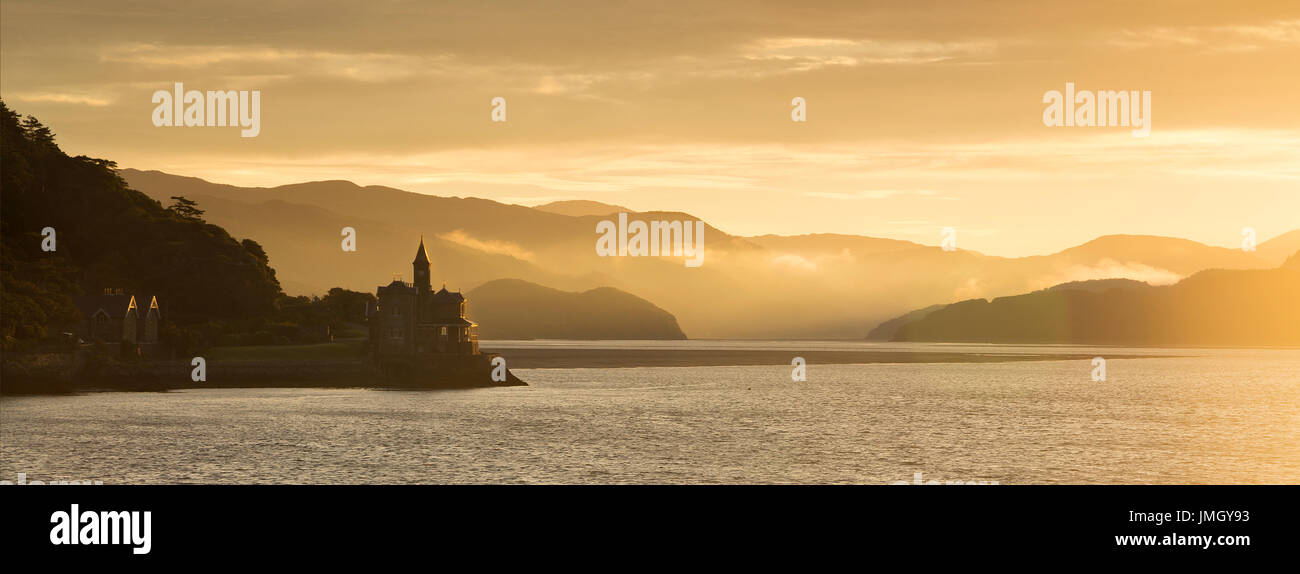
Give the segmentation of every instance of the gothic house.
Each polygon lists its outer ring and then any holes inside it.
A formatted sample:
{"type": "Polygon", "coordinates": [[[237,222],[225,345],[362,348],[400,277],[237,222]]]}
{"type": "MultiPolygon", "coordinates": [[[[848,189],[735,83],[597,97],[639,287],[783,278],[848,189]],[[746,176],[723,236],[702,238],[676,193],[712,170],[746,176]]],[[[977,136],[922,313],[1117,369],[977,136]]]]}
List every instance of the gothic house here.
{"type": "Polygon", "coordinates": [[[434,292],[430,280],[430,262],[422,237],[413,264],[414,282],[395,281],[377,288],[377,302],[369,311],[369,325],[374,354],[381,363],[402,359],[398,363],[414,365],[409,359],[421,357],[433,361],[451,356],[479,356],[476,324],[466,319],[466,299],[458,292],[449,292],[445,286],[434,292]]]}

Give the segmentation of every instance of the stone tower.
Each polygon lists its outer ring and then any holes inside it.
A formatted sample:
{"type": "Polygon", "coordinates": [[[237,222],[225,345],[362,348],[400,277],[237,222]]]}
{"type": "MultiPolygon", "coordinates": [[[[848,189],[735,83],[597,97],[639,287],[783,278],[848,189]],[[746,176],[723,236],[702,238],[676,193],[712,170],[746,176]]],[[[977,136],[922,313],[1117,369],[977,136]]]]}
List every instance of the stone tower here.
{"type": "Polygon", "coordinates": [[[430,261],[427,254],[423,240],[422,234],[416,256],[413,262],[413,284],[420,293],[426,292],[431,290],[430,270],[430,261]]]}

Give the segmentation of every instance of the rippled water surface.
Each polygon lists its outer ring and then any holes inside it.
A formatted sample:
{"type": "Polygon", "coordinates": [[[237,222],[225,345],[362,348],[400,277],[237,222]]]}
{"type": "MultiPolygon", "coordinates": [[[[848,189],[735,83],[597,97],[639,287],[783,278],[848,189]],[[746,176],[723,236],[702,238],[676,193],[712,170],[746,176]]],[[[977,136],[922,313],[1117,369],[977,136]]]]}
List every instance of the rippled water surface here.
{"type": "Polygon", "coordinates": [[[359,389],[210,389],[162,393],[94,393],[77,396],[7,398],[0,401],[0,480],[15,480],[21,471],[31,480],[102,480],[105,484],[170,483],[884,483],[922,478],[1013,483],[1300,483],[1300,351],[1193,351],[1172,357],[1109,360],[1106,382],[1092,382],[1087,360],[978,364],[809,365],[807,382],[791,383],[789,366],[519,370],[530,387],[456,391],[418,392],[359,389]]]}

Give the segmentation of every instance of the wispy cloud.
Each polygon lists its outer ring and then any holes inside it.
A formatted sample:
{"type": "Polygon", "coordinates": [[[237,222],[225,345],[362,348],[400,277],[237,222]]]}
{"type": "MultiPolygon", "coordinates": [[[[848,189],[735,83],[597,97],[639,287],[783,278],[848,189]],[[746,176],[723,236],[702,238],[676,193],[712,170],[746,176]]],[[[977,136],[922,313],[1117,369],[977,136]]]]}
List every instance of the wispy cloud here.
{"type": "Polygon", "coordinates": [[[1161,27],[1155,27],[1135,30],[1127,29],[1110,38],[1108,43],[1117,47],[1135,49],[1158,47],[1202,48],[1208,51],[1225,52],[1245,52],[1279,48],[1293,48],[1300,45],[1300,20],[1279,20],[1267,24],[1251,25],[1161,27]]]}
{"type": "Polygon", "coordinates": [[[193,72],[197,69],[225,66],[237,67],[241,74],[261,73],[268,69],[287,71],[297,75],[333,76],[363,82],[388,81],[437,72],[450,68],[454,59],[450,56],[423,56],[399,53],[361,52],[343,52],[278,48],[273,46],[183,45],[151,43],[125,43],[106,46],[99,55],[101,61],[150,68],[177,68],[193,72]]]}
{"type": "Polygon", "coordinates": [[[51,103],[81,105],[96,107],[102,107],[110,105],[115,101],[112,97],[72,93],[48,92],[21,92],[10,96],[16,101],[36,103],[51,103]]]}
{"type": "Polygon", "coordinates": [[[1134,262],[1122,262],[1111,259],[1104,259],[1093,265],[1079,265],[1073,266],[1057,274],[1040,279],[1038,287],[1041,288],[1068,282],[1104,279],[1130,279],[1145,282],[1152,285],[1167,285],[1175,283],[1182,279],[1181,275],[1172,271],[1134,262]]]}
{"type": "Polygon", "coordinates": [[[844,249],[837,253],[825,253],[814,256],[809,256],[788,253],[778,254],[770,258],[769,262],[774,266],[788,268],[794,270],[808,272],[814,272],[824,269],[835,269],[856,263],[857,259],[848,249],[844,249]]]}
{"type": "Polygon", "coordinates": [[[475,239],[463,230],[455,230],[455,231],[438,235],[438,238],[483,252],[510,256],[525,261],[536,262],[536,254],[512,242],[504,241],[475,239]]]}
{"type": "Polygon", "coordinates": [[[777,61],[785,63],[788,71],[809,71],[832,66],[890,65],[924,64],[947,61],[959,58],[987,57],[993,54],[996,44],[991,41],[940,42],[834,38],[779,37],[759,39],[741,48],[744,59],[763,61],[777,61]]]}
{"type": "Polygon", "coordinates": [[[1105,180],[1120,176],[1178,175],[1202,178],[1218,175],[1227,180],[1245,177],[1289,181],[1300,176],[1295,158],[1300,149],[1300,134],[1283,131],[1247,130],[1165,131],[1137,143],[1131,138],[1095,134],[1061,138],[1054,141],[1010,140],[966,144],[852,143],[816,146],[695,144],[689,145],[625,145],[615,150],[596,144],[574,144],[550,150],[524,146],[492,150],[468,149],[388,154],[360,153],[297,157],[187,156],[170,156],[139,167],[184,173],[240,185],[274,185],[327,178],[422,189],[448,185],[524,186],[552,191],[547,196],[585,197],[593,193],[705,190],[739,192],[785,191],[811,187],[817,190],[798,193],[801,197],[827,200],[970,199],[965,189],[979,183],[1059,180],[1063,170],[1073,169],[1072,178],[1105,180]],[[892,186],[899,181],[919,183],[915,188],[892,186]]]}
{"type": "Polygon", "coordinates": [[[804,193],[805,196],[830,199],[849,200],[874,200],[905,197],[916,197],[945,200],[956,200],[956,197],[941,194],[932,190],[911,190],[882,189],[878,190],[866,190],[846,192],[831,192],[821,191],[804,193]]]}

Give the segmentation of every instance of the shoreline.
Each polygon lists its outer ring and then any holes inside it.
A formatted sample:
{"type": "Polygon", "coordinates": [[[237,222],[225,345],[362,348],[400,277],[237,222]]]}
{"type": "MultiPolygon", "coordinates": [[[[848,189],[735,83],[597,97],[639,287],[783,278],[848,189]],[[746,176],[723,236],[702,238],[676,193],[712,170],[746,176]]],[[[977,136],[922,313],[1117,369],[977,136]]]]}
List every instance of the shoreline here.
{"type": "Polygon", "coordinates": [[[292,359],[218,360],[208,361],[205,366],[205,381],[194,381],[191,377],[193,368],[188,360],[145,361],[116,366],[111,373],[99,376],[79,376],[71,372],[62,372],[56,377],[46,373],[40,377],[24,378],[7,377],[0,385],[0,396],[62,395],[89,392],[165,392],[174,390],[222,388],[378,388],[408,390],[436,390],[524,386],[528,384],[506,369],[506,381],[491,381],[488,370],[481,373],[461,369],[425,376],[397,379],[387,377],[368,360],[349,358],[345,359],[292,359]]]}
{"type": "MultiPolygon", "coordinates": [[[[936,351],[838,350],[666,349],[521,348],[487,349],[506,358],[510,368],[528,369],[541,368],[610,368],[790,365],[793,357],[801,357],[809,364],[873,364],[896,363],[937,364],[950,363],[992,363],[1061,360],[1090,360],[1096,355],[1089,353],[979,353],[936,351]]],[[[1114,354],[1107,358],[1159,358],[1167,355],[1133,354],[1114,354]]]]}
{"type": "MultiPolygon", "coordinates": [[[[190,377],[193,368],[188,361],[147,361],[129,365],[109,379],[79,379],[69,374],[58,379],[5,380],[0,395],[8,396],[73,394],[87,392],[164,392],[172,390],[224,388],[376,388],[406,390],[468,389],[527,385],[509,371],[515,369],[641,368],[735,366],[790,366],[794,357],[802,357],[807,364],[935,364],[992,363],[1073,360],[1091,360],[1092,353],[982,353],[938,351],[844,350],[665,349],[504,348],[499,350],[485,349],[484,353],[496,353],[505,358],[510,379],[504,383],[462,379],[431,381],[393,382],[364,360],[356,358],[330,359],[212,359],[206,364],[206,381],[194,382],[190,377]]],[[[1169,358],[1165,355],[1131,353],[1108,355],[1107,359],[1169,358]]]]}

